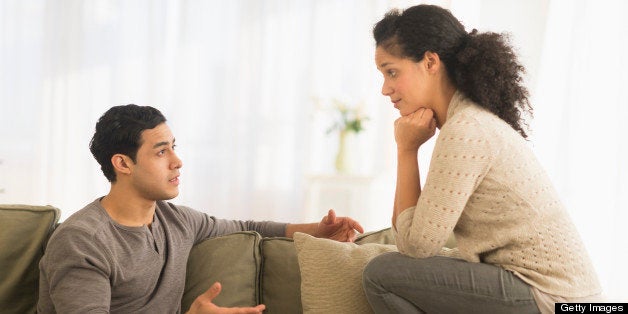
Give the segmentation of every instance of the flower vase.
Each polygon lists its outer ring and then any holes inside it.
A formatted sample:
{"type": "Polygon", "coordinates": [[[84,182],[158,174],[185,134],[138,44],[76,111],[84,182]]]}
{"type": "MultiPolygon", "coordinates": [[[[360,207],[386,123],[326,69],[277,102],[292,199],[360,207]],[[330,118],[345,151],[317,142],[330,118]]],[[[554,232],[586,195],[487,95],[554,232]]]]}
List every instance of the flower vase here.
{"type": "Polygon", "coordinates": [[[348,171],[348,167],[346,155],[346,140],[348,132],[344,130],[339,132],[338,150],[336,155],[335,164],[336,171],[339,173],[345,173],[348,171]]]}

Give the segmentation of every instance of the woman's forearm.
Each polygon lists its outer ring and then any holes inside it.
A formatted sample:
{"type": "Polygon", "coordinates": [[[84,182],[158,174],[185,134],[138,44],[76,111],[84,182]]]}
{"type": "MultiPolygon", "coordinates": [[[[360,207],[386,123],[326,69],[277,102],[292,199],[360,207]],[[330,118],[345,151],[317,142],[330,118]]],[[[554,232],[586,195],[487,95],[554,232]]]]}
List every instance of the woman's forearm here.
{"type": "Polygon", "coordinates": [[[406,209],[416,205],[421,192],[420,183],[420,179],[418,161],[418,152],[415,150],[406,150],[404,151],[398,151],[397,158],[397,177],[395,197],[394,207],[392,221],[393,226],[396,228],[396,219],[401,212],[406,209]]]}

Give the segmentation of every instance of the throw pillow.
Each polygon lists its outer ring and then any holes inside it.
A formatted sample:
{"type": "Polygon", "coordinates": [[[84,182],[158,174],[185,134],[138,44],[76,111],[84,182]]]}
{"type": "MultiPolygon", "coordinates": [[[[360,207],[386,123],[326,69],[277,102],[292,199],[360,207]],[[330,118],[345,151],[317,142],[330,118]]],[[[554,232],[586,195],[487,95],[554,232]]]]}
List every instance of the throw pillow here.
{"type": "Polygon", "coordinates": [[[367,263],[377,255],[387,252],[397,251],[397,246],[374,243],[360,245],[353,243],[346,243],[325,239],[321,239],[302,233],[295,233],[294,238],[301,275],[301,299],[304,313],[333,313],[337,314],[350,313],[372,313],[362,287],[362,272],[367,263]]]}

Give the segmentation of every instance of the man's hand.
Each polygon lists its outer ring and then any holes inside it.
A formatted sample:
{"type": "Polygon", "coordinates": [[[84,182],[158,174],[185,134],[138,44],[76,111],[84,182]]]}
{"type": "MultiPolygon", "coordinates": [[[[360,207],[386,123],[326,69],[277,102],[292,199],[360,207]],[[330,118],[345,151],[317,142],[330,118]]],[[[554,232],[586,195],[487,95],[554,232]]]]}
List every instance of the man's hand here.
{"type": "Polygon", "coordinates": [[[221,289],[221,284],[218,282],[216,282],[205,292],[195,299],[190,308],[187,314],[194,314],[198,313],[207,314],[247,314],[262,313],[265,308],[265,305],[261,304],[254,307],[242,308],[228,308],[220,307],[214,304],[213,303],[213,299],[220,293],[221,289]]]}
{"type": "Polygon", "coordinates": [[[333,209],[330,209],[327,215],[323,217],[321,221],[318,225],[316,231],[313,235],[317,237],[330,239],[342,242],[353,242],[357,236],[356,230],[362,234],[364,231],[361,225],[354,220],[348,217],[337,217],[333,209]]]}

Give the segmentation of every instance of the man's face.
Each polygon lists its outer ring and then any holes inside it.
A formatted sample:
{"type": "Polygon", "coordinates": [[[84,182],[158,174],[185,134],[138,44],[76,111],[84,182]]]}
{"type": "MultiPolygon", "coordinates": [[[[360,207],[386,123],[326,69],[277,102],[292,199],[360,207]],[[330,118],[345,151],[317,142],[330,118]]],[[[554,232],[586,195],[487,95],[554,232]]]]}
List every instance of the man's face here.
{"type": "Polygon", "coordinates": [[[178,195],[179,175],[179,170],[182,166],[182,162],[175,153],[175,139],[170,129],[164,122],[152,129],[144,130],[141,134],[141,145],[138,150],[135,163],[130,165],[131,171],[131,184],[139,196],[151,201],[172,199],[178,195]]]}

